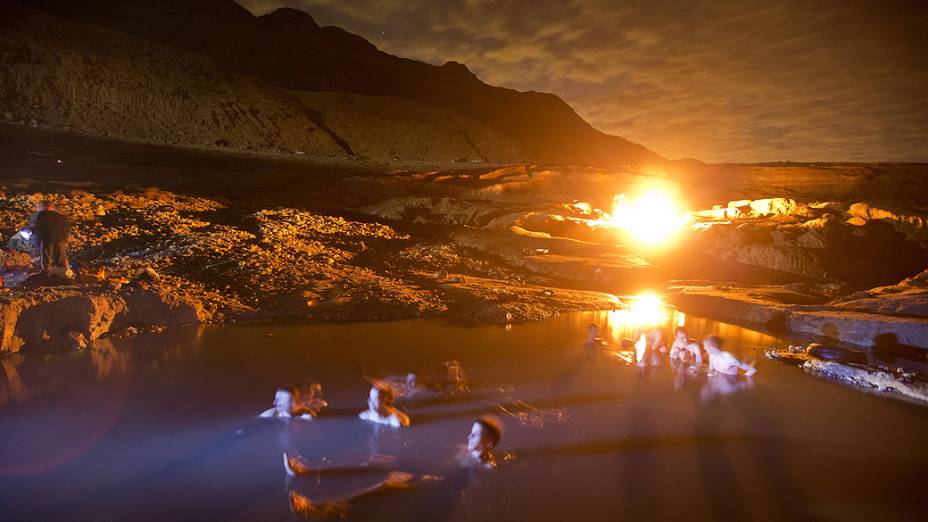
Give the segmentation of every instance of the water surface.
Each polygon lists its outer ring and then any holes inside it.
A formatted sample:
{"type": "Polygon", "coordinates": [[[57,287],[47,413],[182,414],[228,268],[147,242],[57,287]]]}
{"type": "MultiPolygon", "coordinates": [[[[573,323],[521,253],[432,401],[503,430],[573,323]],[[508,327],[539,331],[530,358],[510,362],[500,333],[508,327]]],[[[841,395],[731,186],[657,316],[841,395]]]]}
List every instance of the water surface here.
{"type": "Polygon", "coordinates": [[[292,487],[314,499],[332,498],[379,481],[385,473],[286,479],[282,465],[283,450],[299,451],[313,462],[356,463],[378,454],[395,455],[394,469],[443,479],[355,504],[349,517],[362,520],[455,520],[782,519],[860,520],[924,518],[928,502],[923,472],[928,468],[928,416],[921,406],[862,393],[804,374],[800,369],[763,359],[761,349],[779,342],[761,333],[699,318],[673,316],[695,335],[721,334],[745,359],[756,360],[760,371],[752,380],[712,379],[673,371],[667,364],[643,371],[604,351],[592,352],[580,347],[588,322],[598,322],[613,341],[628,335],[622,313],[588,313],[525,325],[468,327],[430,320],[285,327],[188,328],[98,344],[92,351],[66,355],[4,359],[0,415],[0,520],[292,520],[286,493],[292,487]],[[369,387],[365,377],[418,371],[439,374],[442,361],[460,360],[471,382],[471,392],[406,407],[414,425],[406,429],[376,428],[357,419],[369,387]],[[314,422],[254,418],[270,405],[277,385],[308,378],[322,382],[329,405],[314,422]],[[475,416],[496,412],[506,426],[497,471],[461,469],[454,461],[475,416]]]}

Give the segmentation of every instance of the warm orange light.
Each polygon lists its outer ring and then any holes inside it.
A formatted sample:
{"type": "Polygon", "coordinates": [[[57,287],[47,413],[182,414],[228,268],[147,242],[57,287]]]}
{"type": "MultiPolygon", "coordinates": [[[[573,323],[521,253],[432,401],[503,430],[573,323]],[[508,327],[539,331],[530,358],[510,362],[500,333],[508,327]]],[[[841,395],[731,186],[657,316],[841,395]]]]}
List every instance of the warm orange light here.
{"type": "Polygon", "coordinates": [[[632,298],[631,305],[629,311],[631,322],[639,326],[650,326],[662,324],[667,320],[667,310],[662,300],[658,295],[651,293],[645,293],[632,298]]]}
{"type": "Polygon", "coordinates": [[[626,231],[636,242],[649,246],[656,246],[668,242],[678,231],[689,223],[690,219],[689,213],[683,210],[681,205],[670,191],[660,187],[653,187],[634,197],[628,197],[624,194],[617,195],[614,199],[612,212],[606,221],[612,226],[626,231]]]}

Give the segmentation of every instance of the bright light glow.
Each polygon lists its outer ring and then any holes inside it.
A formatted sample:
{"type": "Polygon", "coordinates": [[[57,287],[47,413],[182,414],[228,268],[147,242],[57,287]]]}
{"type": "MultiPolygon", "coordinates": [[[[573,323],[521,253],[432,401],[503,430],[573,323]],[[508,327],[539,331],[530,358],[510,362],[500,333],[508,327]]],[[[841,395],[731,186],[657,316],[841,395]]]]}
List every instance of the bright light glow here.
{"type": "Polygon", "coordinates": [[[663,324],[667,319],[667,310],[662,300],[658,295],[651,293],[647,293],[633,297],[629,311],[631,322],[638,326],[651,326],[663,324]]]}
{"type": "Polygon", "coordinates": [[[644,359],[647,349],[647,342],[645,334],[641,334],[639,340],[635,344],[635,348],[636,362],[640,363],[644,361],[644,359]]]}
{"type": "Polygon", "coordinates": [[[612,213],[608,216],[607,223],[617,228],[625,230],[634,240],[644,245],[653,246],[665,243],[673,237],[678,231],[689,223],[691,218],[688,212],[682,210],[680,205],[670,191],[657,187],[653,187],[634,197],[628,197],[624,194],[617,195],[614,199],[612,213]]]}
{"type": "Polygon", "coordinates": [[[19,235],[24,239],[28,240],[31,238],[32,232],[28,229],[24,229],[19,230],[19,235]]]}

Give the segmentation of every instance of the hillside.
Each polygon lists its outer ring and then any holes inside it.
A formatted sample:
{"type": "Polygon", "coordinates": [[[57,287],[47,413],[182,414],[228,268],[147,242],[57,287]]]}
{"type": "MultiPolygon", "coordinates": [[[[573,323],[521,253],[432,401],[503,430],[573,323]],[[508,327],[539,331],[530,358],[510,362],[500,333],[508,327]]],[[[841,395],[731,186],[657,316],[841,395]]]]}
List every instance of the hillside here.
{"type": "Polygon", "coordinates": [[[0,117],[7,121],[158,144],[265,151],[293,151],[319,157],[360,157],[373,160],[456,161],[512,162],[523,158],[519,148],[493,129],[451,111],[407,100],[356,95],[286,91],[251,75],[223,70],[208,58],[110,30],[58,18],[36,11],[4,4],[0,36],[0,117]]]}
{"type": "Polygon", "coordinates": [[[232,0],[19,0],[18,4],[26,4],[56,15],[108,28],[207,57],[222,71],[242,73],[260,78],[271,85],[292,91],[335,91],[401,98],[453,111],[462,116],[495,130],[514,145],[506,149],[523,151],[529,161],[549,163],[571,163],[607,166],[664,162],[663,158],[641,146],[595,130],[581,118],[562,99],[550,94],[518,91],[486,85],[463,65],[451,62],[440,67],[383,53],[364,39],[336,27],[321,27],[305,12],[284,8],[256,18],[232,0]]]}

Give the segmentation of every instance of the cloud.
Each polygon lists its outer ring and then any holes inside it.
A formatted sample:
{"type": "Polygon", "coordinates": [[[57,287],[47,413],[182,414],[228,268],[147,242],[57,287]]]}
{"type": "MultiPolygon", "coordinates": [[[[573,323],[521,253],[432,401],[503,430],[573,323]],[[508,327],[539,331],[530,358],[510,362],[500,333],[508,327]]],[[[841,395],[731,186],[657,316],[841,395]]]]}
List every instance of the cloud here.
{"type": "Polygon", "coordinates": [[[363,36],[387,52],[438,64],[451,60],[465,63],[486,82],[518,89],[552,92],[561,96],[598,129],[639,142],[668,157],[693,157],[709,161],[824,160],[928,160],[928,4],[899,1],[880,2],[764,1],[745,2],[566,0],[448,0],[444,1],[364,0],[239,0],[257,15],[282,6],[304,9],[322,25],[338,25],[363,36]]]}

